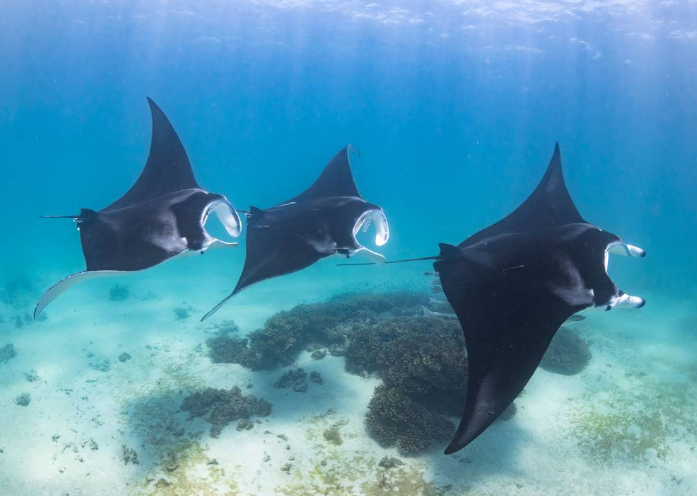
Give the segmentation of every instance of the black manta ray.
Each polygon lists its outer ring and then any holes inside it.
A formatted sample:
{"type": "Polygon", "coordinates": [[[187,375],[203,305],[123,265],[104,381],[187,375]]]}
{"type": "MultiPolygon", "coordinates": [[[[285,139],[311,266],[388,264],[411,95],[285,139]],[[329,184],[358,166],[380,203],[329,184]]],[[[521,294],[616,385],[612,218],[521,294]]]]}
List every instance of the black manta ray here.
{"type": "Polygon", "coordinates": [[[381,207],[366,201],[359,194],[351,171],[349,155],[355,148],[349,145],[337,153],[314,183],[301,194],[274,207],[262,210],[252,206],[247,214],[246,257],[242,273],[233,292],[204,316],[202,321],[211,316],[229,299],[252,284],[271,278],[295,272],[308,267],[323,258],[338,254],[350,257],[360,252],[371,256],[379,263],[386,261],[383,256],[364,247],[355,238],[360,229],[367,230],[372,221],[376,227],[375,244],[382,247],[389,239],[389,231],[386,217],[381,207]]]}
{"type": "Polygon", "coordinates": [[[464,413],[456,433],[445,452],[449,454],[460,450],[479,436],[518,396],[537,368],[550,342],[561,325],[579,311],[593,307],[608,310],[617,307],[640,308],[646,303],[643,299],[627,295],[616,286],[607,274],[609,253],[645,257],[644,250],[622,242],[619,237],[588,223],[581,217],[568,192],[563,176],[559,149],[557,145],[548,168],[541,182],[529,198],[512,213],[497,223],[473,235],[457,246],[440,244],[441,252],[435,259],[434,267],[439,276],[442,288],[464,331],[468,356],[468,386],[464,413]]]}
{"type": "Polygon", "coordinates": [[[564,322],[577,312],[592,307],[608,310],[617,307],[640,308],[646,303],[643,299],[624,294],[607,275],[609,253],[645,257],[644,250],[622,242],[619,237],[586,222],[579,213],[570,196],[563,177],[560,152],[557,144],[546,174],[532,195],[512,213],[497,223],[473,235],[457,246],[441,244],[441,252],[434,266],[439,275],[444,292],[464,330],[469,359],[468,389],[464,414],[454,438],[446,450],[446,454],[458,451],[479,436],[517,397],[534,373],[555,333],[564,322]]]}
{"type": "Polygon", "coordinates": [[[82,209],[78,216],[59,216],[74,219],[79,229],[86,270],[67,277],[56,284],[41,297],[34,311],[35,319],[47,305],[66,290],[85,279],[147,269],[178,255],[189,253],[202,253],[213,246],[237,246],[209,235],[204,226],[211,212],[215,213],[229,234],[236,238],[240,232],[240,219],[235,209],[224,196],[207,192],[198,186],[184,148],[178,136],[165,115],[155,103],[148,98],[153,124],[150,153],[144,169],[135,183],[124,196],[100,211],[82,209]]]}

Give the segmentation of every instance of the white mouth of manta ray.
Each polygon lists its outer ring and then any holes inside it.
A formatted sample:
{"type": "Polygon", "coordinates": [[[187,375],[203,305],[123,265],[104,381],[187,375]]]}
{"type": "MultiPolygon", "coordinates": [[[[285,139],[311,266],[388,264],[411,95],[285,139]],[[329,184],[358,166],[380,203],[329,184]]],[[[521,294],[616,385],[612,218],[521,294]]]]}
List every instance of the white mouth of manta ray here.
{"type": "MultiPolygon", "coordinates": [[[[627,256],[643,258],[647,253],[642,248],[621,242],[614,242],[607,246],[605,253],[605,260],[604,262],[606,274],[608,270],[610,254],[615,254],[627,256]]],[[[645,305],[645,301],[643,298],[626,294],[620,290],[618,295],[614,296],[606,303],[597,307],[607,310],[614,308],[639,308],[645,305]]]]}
{"type": "Polygon", "coordinates": [[[352,255],[360,252],[369,256],[379,263],[383,263],[386,261],[385,257],[365,247],[359,243],[356,237],[360,231],[367,232],[372,224],[375,224],[376,233],[374,241],[376,246],[380,247],[386,244],[389,238],[389,226],[383,210],[373,209],[365,212],[357,219],[354,225],[352,234],[355,242],[360,248],[349,254],[352,255]]]}
{"type": "Polygon", "coordinates": [[[227,199],[224,198],[211,202],[202,214],[201,220],[201,224],[205,237],[204,245],[200,251],[202,252],[211,247],[219,246],[222,247],[233,247],[239,244],[236,242],[231,242],[222,240],[211,235],[206,228],[207,223],[211,213],[214,213],[220,223],[228,234],[232,237],[238,237],[241,231],[241,222],[237,212],[227,199]]]}

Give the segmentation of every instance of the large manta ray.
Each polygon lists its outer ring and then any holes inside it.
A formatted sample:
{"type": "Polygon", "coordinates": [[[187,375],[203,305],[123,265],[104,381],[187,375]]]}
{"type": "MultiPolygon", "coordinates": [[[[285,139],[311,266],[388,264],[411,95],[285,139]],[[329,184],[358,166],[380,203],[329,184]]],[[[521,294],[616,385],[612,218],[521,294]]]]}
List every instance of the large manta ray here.
{"type": "Polygon", "coordinates": [[[235,209],[224,196],[207,192],[198,186],[183,145],[164,113],[152,100],[148,98],[152,116],[152,136],[150,152],[146,165],[136,182],[124,196],[100,211],[82,209],[78,216],[58,216],[64,218],[72,218],[77,223],[87,269],[67,277],[50,288],[40,299],[34,311],[35,319],[47,305],[66,290],[85,279],[147,269],[178,255],[189,253],[202,253],[212,246],[233,246],[238,245],[212,237],[204,227],[210,213],[214,211],[230,236],[237,237],[240,232],[240,219],[235,209]]]}
{"type": "Polygon", "coordinates": [[[336,254],[350,257],[357,253],[365,253],[381,263],[385,261],[383,256],[364,247],[355,238],[360,229],[367,230],[372,221],[376,227],[375,244],[382,247],[388,240],[389,234],[387,220],[381,207],[364,200],[358,192],[350,167],[349,154],[356,149],[350,145],[338,152],[325,168],[317,180],[306,190],[297,196],[274,207],[262,210],[252,206],[247,214],[246,257],[242,273],[233,292],[204,316],[202,321],[211,316],[229,299],[252,284],[271,278],[295,272],[308,267],[323,258],[336,254]]]}
{"type": "Polygon", "coordinates": [[[609,253],[645,257],[644,250],[622,242],[617,235],[607,232],[585,221],[573,203],[564,181],[558,144],[545,175],[531,196],[510,215],[470,237],[457,246],[441,244],[441,252],[434,266],[440,277],[442,287],[464,330],[469,360],[468,386],[465,408],[459,427],[445,453],[450,454],[462,449],[482,433],[516,398],[533,375],[555,333],[564,322],[577,312],[592,307],[608,310],[617,307],[640,308],[646,303],[643,299],[624,294],[607,275],[609,253]]]}
{"type": "Polygon", "coordinates": [[[609,253],[645,257],[644,250],[622,242],[619,237],[588,223],[581,217],[570,196],[563,177],[560,152],[557,144],[545,175],[535,191],[514,212],[495,224],[473,235],[457,246],[442,244],[439,256],[388,262],[393,263],[433,259],[443,290],[464,331],[468,355],[468,386],[464,413],[455,435],[444,453],[451,454],[468,445],[493,423],[520,393],[533,375],[557,330],[578,311],[593,307],[608,310],[616,307],[639,308],[645,304],[644,299],[624,294],[607,275],[609,253]]]}

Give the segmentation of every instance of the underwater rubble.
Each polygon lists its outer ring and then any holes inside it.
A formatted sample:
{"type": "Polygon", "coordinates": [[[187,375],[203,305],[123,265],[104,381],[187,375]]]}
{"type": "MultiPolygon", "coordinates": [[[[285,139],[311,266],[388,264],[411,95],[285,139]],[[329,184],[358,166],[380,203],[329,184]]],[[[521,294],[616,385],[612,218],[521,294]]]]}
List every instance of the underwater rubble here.
{"type": "Polygon", "coordinates": [[[36,382],[40,380],[41,379],[38,373],[35,369],[31,369],[30,371],[26,372],[23,374],[28,382],[36,382]]]}
{"type": "Polygon", "coordinates": [[[31,396],[30,394],[25,392],[17,396],[14,401],[16,405],[25,407],[29,405],[31,402],[31,396]]]}
{"type": "Polygon", "coordinates": [[[296,392],[301,392],[303,393],[307,391],[307,373],[301,368],[294,368],[285,373],[274,383],[273,387],[277,389],[286,389],[291,388],[296,392]]]}
{"type": "Polygon", "coordinates": [[[12,343],[6,343],[0,350],[0,363],[4,363],[7,362],[16,356],[16,352],[12,343]]]}
{"type": "Polygon", "coordinates": [[[189,418],[202,417],[211,424],[210,435],[214,438],[219,437],[223,429],[229,424],[235,421],[239,421],[237,430],[250,429],[254,425],[249,422],[250,417],[255,416],[262,417],[267,416],[271,413],[272,405],[264,399],[260,399],[253,395],[243,395],[240,388],[235,386],[229,390],[209,388],[193,393],[184,399],[180,409],[189,413],[189,418]]]}
{"type": "Polygon", "coordinates": [[[111,286],[109,290],[109,301],[122,301],[128,299],[131,295],[130,288],[127,286],[123,286],[116,284],[111,286]]]}
{"type": "Polygon", "coordinates": [[[189,306],[186,302],[182,302],[182,305],[177,307],[173,308],[174,318],[175,321],[181,321],[189,319],[191,315],[191,312],[195,310],[190,304],[189,306]]]}
{"type": "MultiPolygon", "coordinates": [[[[302,351],[310,353],[312,359],[319,360],[328,355],[345,357],[345,371],[353,375],[378,377],[383,381],[375,390],[368,406],[365,421],[368,432],[382,447],[397,447],[401,455],[414,455],[428,448],[434,443],[448,441],[455,431],[454,419],[459,418],[463,411],[467,388],[467,356],[464,338],[458,319],[453,319],[445,300],[430,298],[424,294],[399,292],[390,294],[341,294],[323,303],[303,304],[271,316],[261,328],[241,338],[230,332],[219,332],[207,340],[208,354],[213,362],[238,364],[252,370],[271,369],[293,365],[302,351]]],[[[581,372],[591,358],[588,346],[580,337],[563,327],[559,338],[552,341],[543,366],[549,371],[568,375],[581,372]]],[[[291,388],[297,392],[305,392],[307,388],[307,373],[301,368],[290,368],[273,386],[277,388],[291,388]]],[[[500,418],[505,421],[512,418],[517,410],[513,403],[500,418]]],[[[330,432],[328,439],[336,441],[335,433],[330,432]]]]}

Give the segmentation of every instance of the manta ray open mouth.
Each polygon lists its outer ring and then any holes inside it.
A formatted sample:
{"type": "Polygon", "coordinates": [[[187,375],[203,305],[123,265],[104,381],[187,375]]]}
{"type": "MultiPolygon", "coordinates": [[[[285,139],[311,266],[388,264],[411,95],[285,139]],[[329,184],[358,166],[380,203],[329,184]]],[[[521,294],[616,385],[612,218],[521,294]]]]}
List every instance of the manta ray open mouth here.
{"type": "Polygon", "coordinates": [[[376,246],[380,247],[386,244],[389,239],[389,226],[385,215],[382,209],[372,209],[366,211],[357,219],[352,232],[355,243],[359,248],[353,251],[350,255],[361,252],[373,257],[377,262],[382,263],[386,262],[385,257],[363,246],[356,238],[359,232],[367,233],[370,228],[371,224],[375,225],[376,232],[374,241],[376,246]]]}
{"type": "MultiPolygon", "coordinates": [[[[604,267],[607,275],[609,264],[610,254],[616,254],[626,256],[641,258],[645,257],[646,253],[642,248],[621,242],[615,242],[608,245],[605,251],[604,267]]],[[[626,294],[622,291],[619,291],[619,294],[611,297],[607,303],[599,306],[605,310],[610,310],[614,308],[640,308],[644,306],[646,302],[643,298],[626,294]]]]}
{"type": "Polygon", "coordinates": [[[204,250],[217,243],[223,246],[235,246],[239,243],[222,240],[210,234],[206,228],[207,223],[211,213],[214,213],[220,223],[228,234],[234,238],[238,237],[241,231],[241,221],[237,212],[230,202],[222,195],[221,198],[212,202],[203,210],[201,220],[201,227],[206,238],[206,242],[204,250]]]}
{"type": "Polygon", "coordinates": [[[373,209],[367,211],[358,218],[353,229],[353,236],[355,238],[359,231],[368,232],[372,222],[375,224],[376,228],[375,244],[380,247],[386,244],[389,239],[389,228],[386,217],[383,211],[378,209],[373,209]]]}

